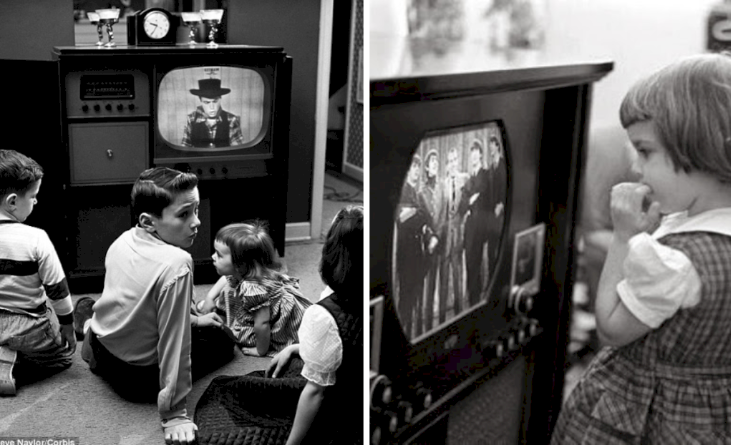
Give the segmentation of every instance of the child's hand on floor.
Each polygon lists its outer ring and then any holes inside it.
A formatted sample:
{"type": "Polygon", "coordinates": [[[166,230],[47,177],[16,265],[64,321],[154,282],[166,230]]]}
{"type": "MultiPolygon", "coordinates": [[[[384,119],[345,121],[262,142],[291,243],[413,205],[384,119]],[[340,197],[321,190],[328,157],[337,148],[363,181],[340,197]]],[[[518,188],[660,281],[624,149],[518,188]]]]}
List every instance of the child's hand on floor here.
{"type": "Polygon", "coordinates": [[[255,347],[245,347],[241,348],[241,350],[244,355],[254,356],[259,357],[261,357],[255,347]]]}

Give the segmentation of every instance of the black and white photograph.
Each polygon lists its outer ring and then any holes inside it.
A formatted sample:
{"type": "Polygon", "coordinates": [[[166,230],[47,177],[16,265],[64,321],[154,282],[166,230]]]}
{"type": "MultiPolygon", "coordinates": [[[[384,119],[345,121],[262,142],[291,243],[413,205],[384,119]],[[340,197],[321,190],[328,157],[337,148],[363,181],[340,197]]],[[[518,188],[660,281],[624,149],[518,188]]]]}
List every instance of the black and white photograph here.
{"type": "Polygon", "coordinates": [[[261,133],[265,115],[265,80],[258,71],[250,68],[232,67],[192,67],[172,72],[164,77],[160,84],[158,116],[159,130],[164,140],[183,149],[214,151],[227,150],[245,145],[256,139],[261,133]]]}
{"type": "Polygon", "coordinates": [[[518,287],[530,294],[536,294],[540,289],[540,283],[542,271],[543,253],[543,249],[545,241],[545,233],[546,229],[545,224],[540,224],[516,234],[513,249],[513,262],[511,272],[511,291],[518,287]]]}
{"type": "Polygon", "coordinates": [[[413,339],[440,326],[484,302],[494,268],[504,223],[507,181],[504,145],[499,124],[491,122],[483,124],[452,129],[425,136],[414,154],[403,186],[395,220],[395,263],[398,313],[406,335],[413,339]]]}

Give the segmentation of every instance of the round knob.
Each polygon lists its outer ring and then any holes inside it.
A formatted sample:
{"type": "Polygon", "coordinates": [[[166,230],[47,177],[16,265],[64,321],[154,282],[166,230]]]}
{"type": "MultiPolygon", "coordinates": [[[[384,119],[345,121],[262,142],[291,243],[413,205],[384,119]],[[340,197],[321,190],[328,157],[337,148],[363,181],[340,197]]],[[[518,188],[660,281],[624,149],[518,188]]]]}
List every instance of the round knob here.
{"type": "Polygon", "coordinates": [[[391,382],[385,375],[380,375],[371,381],[370,397],[371,401],[371,409],[377,410],[382,406],[387,405],[391,402],[393,395],[391,384],[391,382]]]}
{"type": "Polygon", "coordinates": [[[531,320],[529,324],[529,333],[531,337],[532,337],[538,334],[539,328],[538,322],[535,320],[531,320]]]}
{"type": "Polygon", "coordinates": [[[93,107],[95,111],[98,111],[96,112],[100,111],[101,108],[99,104],[95,104],[93,107]]]}
{"type": "Polygon", "coordinates": [[[493,346],[495,357],[499,359],[503,357],[505,353],[504,346],[502,342],[503,341],[497,340],[493,345],[493,346]]]}
{"type": "Polygon", "coordinates": [[[376,426],[373,430],[371,434],[371,445],[379,445],[381,441],[382,437],[382,431],[380,426],[376,426]]]}
{"type": "Polygon", "coordinates": [[[114,154],[112,150],[110,149],[106,150],[108,158],[113,158],[114,154]]]}
{"type": "Polygon", "coordinates": [[[517,335],[518,343],[522,345],[524,344],[527,338],[525,329],[522,328],[518,330],[517,335]]]}
{"type": "Polygon", "coordinates": [[[106,104],[105,107],[107,111],[111,111],[112,107],[111,104],[106,104]]]}
{"type": "Polygon", "coordinates": [[[128,108],[130,111],[135,109],[135,105],[131,103],[128,106],[128,108]]]}
{"type": "Polygon", "coordinates": [[[84,112],[88,112],[89,110],[89,106],[86,104],[85,103],[82,107],[82,111],[84,112]]]}
{"type": "Polygon", "coordinates": [[[391,433],[395,433],[399,426],[399,420],[397,414],[393,412],[389,411],[384,411],[383,414],[384,415],[388,430],[391,433]]]}
{"type": "Polygon", "coordinates": [[[421,405],[424,409],[429,408],[432,404],[432,396],[431,391],[426,388],[419,388],[416,393],[417,400],[421,405]]]}
{"type": "Polygon", "coordinates": [[[121,103],[117,105],[117,109],[118,111],[122,111],[123,110],[123,106],[121,103]]]}
{"type": "Polygon", "coordinates": [[[216,170],[214,169],[216,168],[211,167],[209,170],[209,171],[211,175],[215,175],[216,170]]]}
{"type": "Polygon", "coordinates": [[[400,401],[397,406],[397,410],[400,420],[409,425],[413,417],[413,407],[409,402],[405,401],[400,401]]]}
{"type": "Polygon", "coordinates": [[[221,168],[221,170],[223,174],[227,174],[228,172],[227,166],[226,168],[225,166],[221,168]]]}
{"type": "Polygon", "coordinates": [[[199,168],[197,169],[197,173],[199,176],[203,174],[203,170],[199,168]]]}
{"type": "Polygon", "coordinates": [[[507,337],[507,349],[510,351],[515,350],[517,347],[515,337],[515,335],[511,334],[507,337]]]}

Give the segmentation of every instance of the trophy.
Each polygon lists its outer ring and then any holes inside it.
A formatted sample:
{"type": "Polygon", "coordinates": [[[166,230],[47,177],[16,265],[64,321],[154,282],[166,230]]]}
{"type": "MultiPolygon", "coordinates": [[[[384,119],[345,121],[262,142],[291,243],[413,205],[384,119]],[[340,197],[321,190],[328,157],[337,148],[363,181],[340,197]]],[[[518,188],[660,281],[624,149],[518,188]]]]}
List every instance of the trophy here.
{"type": "Polygon", "coordinates": [[[218,44],[214,42],[215,37],[217,30],[217,26],[220,24],[224,10],[222,9],[211,9],[207,10],[201,10],[200,14],[202,21],[209,25],[210,25],[209,42],[206,46],[208,48],[217,48],[218,44]]]}
{"type": "Polygon", "coordinates": [[[96,43],[97,46],[103,46],[103,38],[102,25],[103,24],[99,23],[100,19],[99,14],[95,12],[87,12],[87,16],[91,24],[97,27],[98,40],[96,43]]]}
{"type": "Polygon", "coordinates": [[[117,22],[119,17],[120,9],[99,9],[95,11],[99,14],[100,25],[105,23],[109,40],[104,46],[109,48],[116,46],[114,40],[113,28],[113,24],[117,22]]]}
{"type": "Polygon", "coordinates": [[[197,12],[182,12],[182,17],[183,21],[189,28],[189,33],[190,41],[187,43],[190,45],[196,45],[195,35],[195,31],[198,25],[201,21],[201,14],[197,12]]]}

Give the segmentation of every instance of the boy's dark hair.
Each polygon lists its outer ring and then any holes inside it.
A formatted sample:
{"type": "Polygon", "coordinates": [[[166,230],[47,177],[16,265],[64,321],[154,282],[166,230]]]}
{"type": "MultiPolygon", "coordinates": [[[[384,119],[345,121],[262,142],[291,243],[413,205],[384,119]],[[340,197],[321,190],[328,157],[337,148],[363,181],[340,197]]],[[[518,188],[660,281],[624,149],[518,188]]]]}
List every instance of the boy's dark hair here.
{"type": "Polygon", "coordinates": [[[146,170],[140,174],[133,187],[131,197],[133,214],[136,222],[142,213],[148,213],[161,218],[163,210],[173,202],[178,194],[195,188],[199,182],[196,174],[180,172],[174,169],[163,167],[154,167],[146,170]]]}
{"type": "Polygon", "coordinates": [[[31,158],[13,150],[8,150],[2,149],[0,152],[0,199],[12,193],[22,194],[29,188],[31,184],[43,178],[44,173],[40,165],[31,158]]]}
{"type": "Polygon", "coordinates": [[[363,210],[361,206],[350,205],[340,211],[336,216],[329,230],[323,247],[319,270],[323,281],[340,296],[355,294],[354,298],[361,298],[363,289],[363,257],[364,253],[363,226],[363,210]]]}
{"type": "Polygon", "coordinates": [[[266,224],[258,220],[247,223],[235,223],[227,225],[218,231],[214,240],[222,243],[230,248],[232,263],[244,279],[253,279],[259,277],[276,278],[282,266],[277,260],[273,241],[267,231],[266,224]]]}

